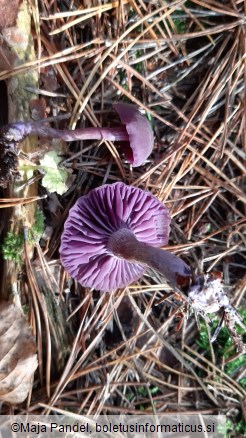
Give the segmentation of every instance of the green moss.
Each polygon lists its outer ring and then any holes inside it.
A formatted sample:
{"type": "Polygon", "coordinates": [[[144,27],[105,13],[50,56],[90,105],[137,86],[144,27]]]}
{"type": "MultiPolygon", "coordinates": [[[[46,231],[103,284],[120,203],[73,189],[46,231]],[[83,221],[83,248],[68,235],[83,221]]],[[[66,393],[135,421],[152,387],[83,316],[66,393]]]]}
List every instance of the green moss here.
{"type": "Polygon", "coordinates": [[[34,224],[32,228],[32,239],[34,239],[34,241],[39,241],[44,231],[44,224],[45,220],[44,215],[40,207],[38,206],[37,206],[35,211],[34,218],[34,224]]]}
{"type": "Polygon", "coordinates": [[[174,24],[178,34],[182,34],[187,32],[188,29],[187,20],[183,18],[174,18],[173,21],[174,24]]]}
{"type": "MultiPolygon", "coordinates": [[[[143,387],[138,387],[137,390],[138,394],[144,397],[148,397],[148,393],[149,394],[147,389],[144,385],[143,387]]],[[[155,395],[157,394],[159,389],[157,388],[159,387],[150,387],[149,390],[151,395],[155,395]]]]}
{"type": "MultiPolygon", "coordinates": [[[[24,249],[24,234],[17,234],[12,232],[8,232],[5,238],[1,248],[1,252],[4,260],[11,260],[17,262],[19,262],[24,249]]],[[[34,223],[31,229],[28,234],[30,243],[34,243],[38,241],[43,233],[44,229],[44,216],[42,211],[38,205],[35,211],[34,219],[34,223]]]]}
{"type": "Polygon", "coordinates": [[[10,232],[8,232],[4,240],[1,250],[4,260],[12,260],[16,262],[20,261],[24,246],[24,236],[20,235],[10,232]]]}
{"type": "Polygon", "coordinates": [[[24,315],[28,316],[29,312],[30,309],[28,304],[24,304],[23,303],[22,308],[24,315]]]}
{"type": "Polygon", "coordinates": [[[246,421],[242,419],[235,425],[235,432],[237,432],[237,433],[242,435],[239,436],[246,436],[246,421]]]}
{"type": "Polygon", "coordinates": [[[243,378],[239,380],[240,385],[245,389],[246,389],[246,378],[243,378]]]}
{"type": "MultiPolygon", "coordinates": [[[[236,350],[233,343],[230,333],[227,327],[223,327],[220,331],[217,338],[215,343],[216,347],[214,350],[216,354],[218,362],[220,362],[222,358],[227,360],[224,370],[228,375],[233,376],[234,373],[238,371],[238,368],[245,367],[246,363],[246,355],[242,354],[235,359],[229,362],[228,359],[232,358],[236,354],[236,350]]],[[[206,325],[204,321],[201,321],[201,329],[199,334],[199,338],[197,342],[199,346],[203,351],[208,359],[210,359],[210,343],[206,325]]],[[[219,320],[214,316],[212,324],[210,328],[211,333],[215,333],[214,332],[218,324],[219,320]]],[[[239,312],[243,319],[244,325],[246,321],[246,310],[242,308],[239,312]]],[[[244,333],[243,329],[237,325],[237,333],[241,335],[244,333]]],[[[245,381],[241,383],[246,386],[246,378],[245,381]]]]}
{"type": "Polygon", "coordinates": [[[242,419],[236,422],[234,422],[230,419],[227,419],[225,426],[218,425],[218,431],[219,433],[224,435],[226,437],[224,438],[228,438],[232,436],[235,437],[241,437],[246,436],[246,424],[245,420],[242,419]]]}
{"type": "MultiPolygon", "coordinates": [[[[244,369],[246,364],[246,354],[236,355],[236,348],[235,348],[228,329],[224,326],[220,331],[214,344],[214,353],[216,357],[216,362],[219,367],[222,362],[226,360],[224,370],[226,374],[233,378],[239,371],[244,369]],[[234,355],[237,358],[233,359],[234,355]]],[[[242,419],[237,420],[239,421],[228,419],[226,422],[224,429],[218,430],[227,438],[236,436],[241,437],[246,436],[246,422],[242,419]]],[[[204,355],[207,359],[211,359],[210,352],[210,343],[206,325],[204,321],[201,321],[201,330],[199,334],[199,338],[197,342],[204,355]]],[[[213,315],[213,321],[210,328],[211,333],[213,334],[219,322],[218,316],[213,315]]],[[[241,309],[239,312],[243,319],[244,325],[246,321],[246,309],[241,309]]],[[[237,382],[246,390],[246,378],[242,378],[237,382]]],[[[237,326],[236,330],[238,334],[242,335],[244,332],[241,327],[237,326]]]]}

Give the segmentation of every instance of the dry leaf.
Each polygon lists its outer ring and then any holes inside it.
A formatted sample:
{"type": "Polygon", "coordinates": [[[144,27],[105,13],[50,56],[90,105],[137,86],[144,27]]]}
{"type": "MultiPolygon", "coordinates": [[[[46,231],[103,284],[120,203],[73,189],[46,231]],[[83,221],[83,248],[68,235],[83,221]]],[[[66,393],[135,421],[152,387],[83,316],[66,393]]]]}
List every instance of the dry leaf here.
{"type": "MultiPolygon", "coordinates": [[[[53,66],[51,66],[41,67],[40,78],[42,85],[42,87],[47,91],[56,91],[58,87],[57,76],[56,72],[53,66]]],[[[45,51],[43,54],[44,56],[47,55],[48,55],[45,51]]]]}
{"type": "Polygon", "coordinates": [[[46,110],[46,102],[44,98],[42,96],[41,98],[35,99],[30,100],[29,105],[31,112],[31,116],[32,120],[38,121],[47,117],[46,110]]]}
{"type": "Polygon", "coordinates": [[[13,304],[5,303],[1,303],[0,308],[0,400],[11,403],[20,403],[25,400],[31,388],[33,380],[33,374],[37,367],[36,343],[22,311],[13,304]]]}

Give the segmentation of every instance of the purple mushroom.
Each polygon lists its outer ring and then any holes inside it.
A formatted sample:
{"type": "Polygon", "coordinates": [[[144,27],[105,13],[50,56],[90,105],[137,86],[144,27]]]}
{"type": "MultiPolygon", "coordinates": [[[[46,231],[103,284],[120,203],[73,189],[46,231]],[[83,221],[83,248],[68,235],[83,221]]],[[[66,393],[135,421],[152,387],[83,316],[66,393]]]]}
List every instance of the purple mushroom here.
{"type": "Polygon", "coordinates": [[[134,105],[122,103],[118,103],[113,105],[115,109],[119,115],[122,123],[124,124],[129,137],[127,142],[123,146],[123,151],[125,155],[127,161],[135,167],[140,166],[148,157],[151,153],[153,148],[154,143],[153,132],[149,123],[145,116],[140,113],[134,105]]]}
{"type": "Polygon", "coordinates": [[[150,193],[134,187],[118,182],[91,190],[87,195],[80,197],[70,210],[61,240],[60,254],[62,263],[69,274],[84,286],[104,291],[111,291],[126,286],[140,278],[148,266],[162,273],[173,287],[177,285],[177,276],[191,277],[191,270],[182,260],[167,251],[159,249],[168,243],[170,218],[167,208],[150,193]]]}
{"type": "Polygon", "coordinates": [[[38,135],[44,137],[58,138],[65,141],[86,140],[98,140],[119,141],[124,143],[122,148],[126,158],[134,167],[139,166],[145,161],[152,151],[154,142],[153,133],[150,124],[145,116],[141,114],[136,106],[125,103],[118,103],[113,106],[119,115],[122,123],[121,127],[115,128],[104,128],[94,127],[72,130],[60,130],[49,127],[40,122],[15,122],[0,129],[0,144],[5,143],[13,144],[18,143],[24,139],[27,135],[38,135]]]}

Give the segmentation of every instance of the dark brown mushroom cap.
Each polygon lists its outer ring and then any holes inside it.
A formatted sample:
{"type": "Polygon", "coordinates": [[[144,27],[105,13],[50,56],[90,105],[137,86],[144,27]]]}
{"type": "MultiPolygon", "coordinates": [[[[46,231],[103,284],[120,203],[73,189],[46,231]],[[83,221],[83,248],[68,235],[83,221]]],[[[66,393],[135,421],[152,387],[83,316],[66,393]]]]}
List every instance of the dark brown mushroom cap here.
{"type": "Polygon", "coordinates": [[[153,132],[150,124],[146,117],[141,113],[135,105],[124,103],[117,103],[113,105],[115,110],[119,114],[121,121],[125,126],[129,137],[129,144],[125,144],[123,148],[127,161],[131,163],[133,167],[141,166],[151,153],[153,149],[154,141],[153,132]]]}
{"type": "Polygon", "coordinates": [[[70,275],[84,286],[104,291],[112,291],[126,286],[138,279],[143,275],[146,268],[138,264],[129,262],[115,255],[110,251],[108,243],[113,233],[122,229],[127,229],[133,232],[137,239],[155,247],[160,247],[167,244],[168,240],[170,219],[168,209],[150,193],[134,187],[118,182],[91,190],[87,195],[80,197],[70,210],[68,218],[65,224],[61,240],[60,255],[62,264],[70,275]]]}

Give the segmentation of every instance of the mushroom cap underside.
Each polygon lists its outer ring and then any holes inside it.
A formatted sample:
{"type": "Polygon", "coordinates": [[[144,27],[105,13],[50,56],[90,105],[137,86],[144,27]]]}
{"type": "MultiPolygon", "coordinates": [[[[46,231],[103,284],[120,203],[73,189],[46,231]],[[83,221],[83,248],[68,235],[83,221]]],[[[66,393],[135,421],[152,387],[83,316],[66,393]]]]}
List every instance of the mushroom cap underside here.
{"type": "Polygon", "coordinates": [[[61,240],[60,254],[62,264],[70,275],[84,286],[104,291],[110,291],[124,287],[137,280],[144,274],[145,267],[137,263],[129,262],[113,254],[108,247],[109,240],[113,233],[123,228],[130,230],[139,241],[146,243],[155,247],[160,247],[166,245],[168,241],[170,219],[168,210],[161,202],[150,193],[134,187],[126,185],[121,182],[108,184],[92,190],[87,195],[80,197],[70,211],[65,224],[61,240]]]}

